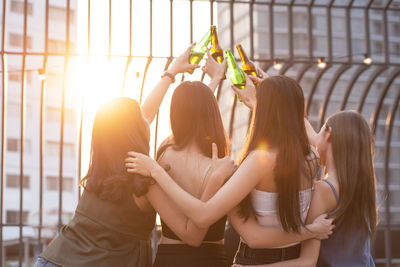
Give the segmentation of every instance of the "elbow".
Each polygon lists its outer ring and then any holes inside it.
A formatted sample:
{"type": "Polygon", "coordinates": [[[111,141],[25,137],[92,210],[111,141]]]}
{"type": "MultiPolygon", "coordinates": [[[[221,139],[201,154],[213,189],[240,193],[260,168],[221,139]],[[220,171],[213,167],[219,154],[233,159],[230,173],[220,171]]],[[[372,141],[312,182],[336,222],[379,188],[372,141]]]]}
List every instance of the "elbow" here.
{"type": "Polygon", "coordinates": [[[308,259],[304,259],[300,265],[300,267],[315,267],[317,263],[317,259],[311,258],[306,258],[308,259]]]}
{"type": "Polygon", "coordinates": [[[210,221],[210,217],[206,215],[208,214],[202,213],[204,214],[199,214],[199,215],[194,221],[197,227],[202,228],[209,228],[210,226],[213,222],[210,221]]]}
{"type": "Polygon", "coordinates": [[[181,236],[180,239],[188,245],[194,247],[199,247],[202,243],[203,239],[201,238],[197,238],[189,234],[187,235],[181,236]]]}

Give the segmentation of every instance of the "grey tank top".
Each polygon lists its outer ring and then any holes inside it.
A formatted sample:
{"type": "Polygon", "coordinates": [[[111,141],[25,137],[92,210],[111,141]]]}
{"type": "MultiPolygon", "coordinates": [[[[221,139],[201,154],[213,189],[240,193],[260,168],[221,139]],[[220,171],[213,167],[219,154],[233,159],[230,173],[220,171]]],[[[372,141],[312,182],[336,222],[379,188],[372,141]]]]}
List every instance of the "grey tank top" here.
{"type": "MultiPolygon", "coordinates": [[[[350,231],[352,236],[345,239],[344,231],[339,221],[333,234],[326,240],[321,241],[320,251],[317,266],[321,267],[370,267],[375,266],[370,249],[370,238],[359,228],[355,228],[350,231]]],[[[331,187],[337,202],[339,201],[338,195],[333,185],[328,180],[324,179],[322,181],[326,182],[331,187]]]]}

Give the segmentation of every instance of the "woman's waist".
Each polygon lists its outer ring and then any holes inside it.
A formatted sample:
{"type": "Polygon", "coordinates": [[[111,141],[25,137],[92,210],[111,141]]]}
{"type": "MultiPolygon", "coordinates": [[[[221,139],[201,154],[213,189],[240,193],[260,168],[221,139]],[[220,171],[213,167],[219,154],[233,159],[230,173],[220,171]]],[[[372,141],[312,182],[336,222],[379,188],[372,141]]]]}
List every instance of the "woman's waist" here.
{"type": "MultiPolygon", "coordinates": [[[[170,245],[179,244],[187,244],[183,241],[174,239],[166,237],[162,235],[160,239],[159,245],[160,244],[172,244],[170,245]]],[[[222,239],[215,241],[210,241],[204,240],[203,239],[202,244],[218,244],[223,245],[224,243],[224,239],[222,239]]]]}

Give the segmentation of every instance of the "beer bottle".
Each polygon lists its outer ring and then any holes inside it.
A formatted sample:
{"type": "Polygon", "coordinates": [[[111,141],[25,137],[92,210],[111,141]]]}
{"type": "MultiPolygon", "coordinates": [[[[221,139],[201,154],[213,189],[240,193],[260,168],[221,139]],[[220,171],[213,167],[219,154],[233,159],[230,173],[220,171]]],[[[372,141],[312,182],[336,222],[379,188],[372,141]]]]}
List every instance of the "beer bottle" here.
{"type": "MultiPolygon", "coordinates": [[[[211,40],[210,55],[220,64],[222,63],[224,58],[223,54],[223,50],[219,44],[216,28],[216,26],[212,25],[211,28],[211,40]]],[[[226,78],[225,74],[222,79],[226,79],[226,78]]]]}
{"type": "MultiPolygon", "coordinates": [[[[199,63],[204,56],[207,51],[207,48],[211,40],[211,28],[202,38],[192,49],[190,54],[190,58],[189,60],[190,64],[199,64],[199,63]]],[[[187,71],[191,74],[192,74],[194,70],[190,70],[192,71],[187,71]]]]}
{"type": "Polygon", "coordinates": [[[239,43],[236,47],[239,53],[242,63],[242,69],[246,74],[251,75],[255,77],[258,77],[258,75],[256,71],[256,68],[253,62],[249,60],[241,45],[239,43]]]}
{"type": "MultiPolygon", "coordinates": [[[[242,70],[237,66],[236,61],[233,55],[231,50],[225,50],[229,71],[229,76],[233,85],[240,89],[244,88],[246,84],[246,78],[242,70]]],[[[239,95],[238,96],[238,100],[241,101],[241,99],[239,95]]]]}

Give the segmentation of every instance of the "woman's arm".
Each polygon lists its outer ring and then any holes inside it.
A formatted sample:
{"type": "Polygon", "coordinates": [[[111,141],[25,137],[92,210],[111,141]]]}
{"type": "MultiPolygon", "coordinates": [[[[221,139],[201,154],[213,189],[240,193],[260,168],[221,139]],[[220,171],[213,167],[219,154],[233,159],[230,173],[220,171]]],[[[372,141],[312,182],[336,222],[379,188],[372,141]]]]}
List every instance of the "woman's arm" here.
{"type": "Polygon", "coordinates": [[[238,215],[238,208],[236,208],[227,214],[230,223],[245,241],[250,248],[269,248],[283,246],[288,244],[302,241],[313,238],[324,239],[328,238],[334,227],[332,224],[333,219],[326,219],[327,215],[325,214],[319,216],[310,224],[305,227],[302,227],[300,233],[294,233],[286,232],[280,227],[267,227],[259,225],[259,224],[253,214],[246,221],[238,215]]]}
{"type": "MultiPolygon", "coordinates": [[[[153,120],[169,87],[173,81],[172,77],[164,76],[153,89],[142,105],[141,108],[143,116],[147,121],[150,125],[153,120]]],[[[167,72],[175,77],[179,73],[180,73],[200,67],[199,65],[194,65],[189,63],[190,52],[194,44],[192,44],[184,53],[177,58],[171,67],[167,72]]]]}
{"type": "MultiPolygon", "coordinates": [[[[313,192],[312,200],[309,211],[307,217],[306,223],[310,222],[323,213],[327,213],[333,210],[336,206],[336,200],[331,190],[328,185],[321,181],[315,183],[315,188],[313,192]]],[[[311,267],[316,266],[318,259],[320,247],[320,240],[316,239],[310,239],[302,242],[300,257],[296,259],[292,260],[285,261],[272,264],[258,265],[252,267],[311,267]]],[[[236,266],[241,266],[239,265],[233,265],[236,266]]]]}
{"type": "Polygon", "coordinates": [[[205,64],[202,68],[203,72],[207,73],[210,76],[211,80],[209,84],[209,87],[213,93],[216,89],[222,79],[223,78],[226,71],[227,66],[226,59],[220,64],[211,56],[210,55],[208,50],[207,53],[207,59],[205,64]]]}
{"type": "MultiPolygon", "coordinates": [[[[272,177],[275,158],[275,153],[261,150],[256,150],[251,152],[232,176],[210,200],[203,202],[187,193],[186,191],[182,190],[156,162],[149,157],[140,153],[132,152],[127,153],[130,157],[126,159],[128,172],[133,173],[138,173],[145,176],[149,176],[153,177],[167,194],[176,204],[195,224],[201,228],[209,227],[213,223],[226,214],[249,194],[252,189],[256,187],[262,177],[268,176],[272,177]]],[[[223,167],[214,170],[216,177],[229,177],[223,167]]],[[[218,160],[223,163],[231,160],[226,157],[218,160]]]]}
{"type": "Polygon", "coordinates": [[[316,139],[317,134],[310,123],[307,118],[304,118],[305,125],[308,138],[311,145],[315,147],[316,145],[315,139],[316,139]]]}

